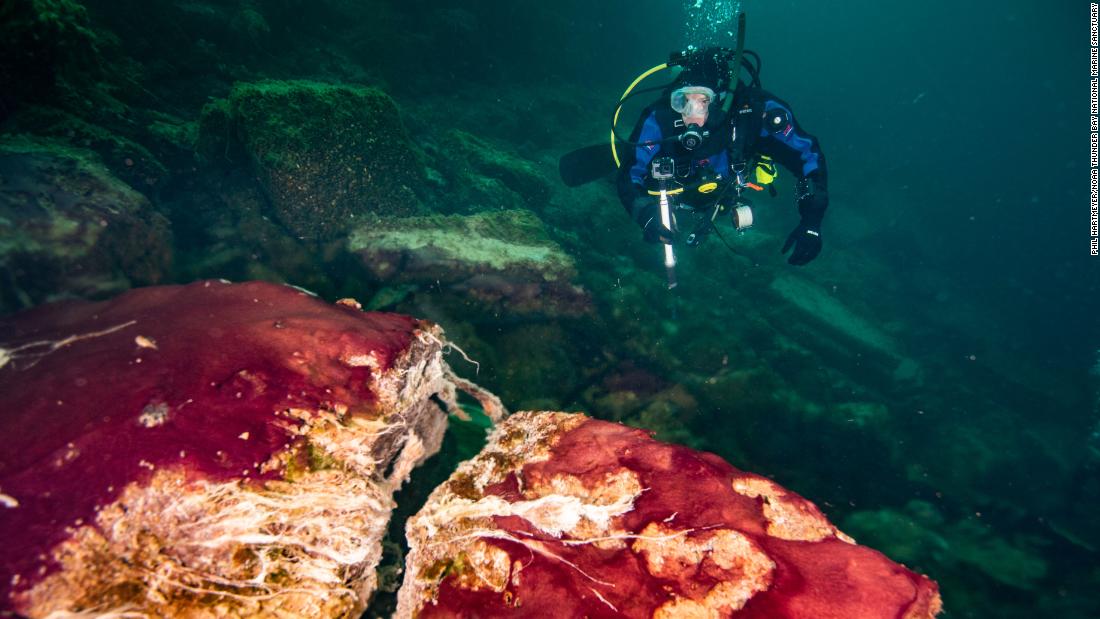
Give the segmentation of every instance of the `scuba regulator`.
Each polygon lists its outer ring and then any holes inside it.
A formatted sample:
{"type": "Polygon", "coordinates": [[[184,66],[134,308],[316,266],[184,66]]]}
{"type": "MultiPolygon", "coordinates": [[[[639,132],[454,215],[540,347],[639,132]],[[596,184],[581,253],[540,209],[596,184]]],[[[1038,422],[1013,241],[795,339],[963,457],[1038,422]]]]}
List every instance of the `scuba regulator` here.
{"type": "Polygon", "coordinates": [[[689,124],[684,132],[677,137],[680,143],[686,150],[693,151],[702,145],[704,139],[709,136],[709,131],[705,131],[698,124],[689,124]]]}

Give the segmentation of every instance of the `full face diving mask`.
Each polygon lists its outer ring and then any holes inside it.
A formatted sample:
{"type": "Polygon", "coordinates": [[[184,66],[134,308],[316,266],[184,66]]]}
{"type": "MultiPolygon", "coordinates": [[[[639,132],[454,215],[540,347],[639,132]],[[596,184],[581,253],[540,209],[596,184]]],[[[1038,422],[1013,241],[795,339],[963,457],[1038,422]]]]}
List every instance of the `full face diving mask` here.
{"type": "Polygon", "coordinates": [[[715,92],[706,86],[685,86],[673,91],[670,98],[670,104],[673,110],[687,117],[697,117],[705,115],[709,105],[715,98],[715,92]],[[705,98],[687,96],[692,95],[704,95],[705,98]]]}

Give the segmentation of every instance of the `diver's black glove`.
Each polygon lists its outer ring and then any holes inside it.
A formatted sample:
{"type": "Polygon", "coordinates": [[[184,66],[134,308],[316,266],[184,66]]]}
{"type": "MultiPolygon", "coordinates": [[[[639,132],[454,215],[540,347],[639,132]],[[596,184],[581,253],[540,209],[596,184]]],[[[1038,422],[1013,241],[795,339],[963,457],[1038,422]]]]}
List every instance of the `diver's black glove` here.
{"type": "Polygon", "coordinates": [[[663,225],[661,221],[660,206],[650,198],[639,196],[634,199],[631,208],[631,215],[642,229],[644,240],[649,243],[657,243],[672,244],[674,239],[674,232],[663,225]]]}
{"type": "Polygon", "coordinates": [[[816,258],[822,249],[821,225],[825,211],[828,205],[828,194],[824,186],[810,179],[804,178],[798,183],[798,206],[801,217],[800,223],[789,235],[781,249],[781,253],[786,253],[793,246],[794,250],[788,260],[791,265],[804,265],[816,258]]]}
{"type": "Polygon", "coordinates": [[[794,245],[794,250],[788,260],[791,265],[804,265],[812,260],[820,253],[822,246],[820,231],[807,227],[804,223],[800,223],[789,235],[780,252],[785,253],[794,245]]]}

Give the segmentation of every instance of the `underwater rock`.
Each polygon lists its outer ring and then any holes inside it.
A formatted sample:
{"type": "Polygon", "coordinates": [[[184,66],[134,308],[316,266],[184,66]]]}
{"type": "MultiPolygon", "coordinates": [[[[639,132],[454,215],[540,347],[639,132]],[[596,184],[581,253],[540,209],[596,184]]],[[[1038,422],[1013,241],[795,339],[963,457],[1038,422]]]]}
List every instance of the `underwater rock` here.
{"type": "Polygon", "coordinates": [[[453,405],[456,385],[478,390],[451,375],[441,356],[442,338],[438,328],[398,314],[362,313],[351,299],[333,306],[290,287],[256,282],[241,284],[209,282],[134,290],[107,302],[62,302],[1,319],[0,392],[5,394],[0,433],[19,442],[0,453],[0,546],[0,608],[39,618],[55,612],[94,613],[126,612],[160,616],[356,616],[370,595],[394,492],[418,463],[438,450],[447,419],[437,401],[453,405]]]}
{"type": "Polygon", "coordinates": [[[537,170],[534,164],[511,153],[494,147],[484,140],[472,134],[456,129],[448,132],[442,139],[436,159],[449,182],[446,199],[449,211],[468,212],[491,210],[528,208],[539,212],[548,203],[551,192],[549,183],[537,170]]]}
{"type": "Polygon", "coordinates": [[[980,516],[967,517],[957,521],[947,521],[934,505],[920,500],[908,501],[903,509],[884,509],[853,512],[845,521],[846,528],[856,531],[865,539],[872,541],[888,555],[905,563],[935,567],[938,574],[957,578],[964,573],[968,579],[981,573],[994,582],[1023,590],[1038,590],[1050,567],[1037,549],[1044,543],[1039,538],[1020,535],[1000,537],[995,529],[981,521],[980,516]]]}
{"type": "Polygon", "coordinates": [[[784,299],[810,316],[825,323],[832,329],[871,350],[877,351],[891,357],[900,358],[896,343],[869,320],[854,312],[820,286],[806,279],[788,275],[779,275],[771,282],[770,289],[784,299]]]}
{"type": "Polygon", "coordinates": [[[8,135],[0,140],[0,240],[0,307],[10,311],[64,295],[95,297],[160,281],[169,268],[171,240],[167,219],[155,212],[147,199],[108,171],[95,154],[54,140],[8,135]]]}
{"type": "Polygon", "coordinates": [[[516,210],[463,216],[459,215],[374,219],[351,232],[348,243],[349,251],[359,254],[367,270],[378,280],[385,283],[415,283],[458,295],[464,303],[478,307],[495,316],[507,315],[580,316],[592,309],[587,291],[572,283],[577,274],[573,259],[551,239],[541,221],[529,211],[516,210]]]}
{"type": "Polygon", "coordinates": [[[830,524],[813,504],[765,478],[736,469],[714,455],[652,440],[645,432],[575,414],[524,411],[511,416],[495,429],[482,453],[462,465],[406,526],[410,547],[397,617],[459,616],[476,607],[480,616],[766,617],[772,619],[794,617],[926,618],[935,616],[942,608],[936,583],[893,562],[875,550],[858,545],[830,524]]]}
{"type": "MultiPolygon", "coordinates": [[[[790,275],[779,275],[772,280],[769,288],[785,302],[822,327],[822,329],[804,329],[798,334],[814,342],[815,348],[827,350],[837,356],[860,358],[872,355],[881,359],[883,366],[889,369],[888,375],[895,381],[918,386],[923,382],[923,371],[917,362],[906,355],[898,342],[887,333],[876,326],[876,321],[857,312],[820,286],[807,279],[790,275]]],[[[861,365],[874,368],[874,363],[861,365]]],[[[806,321],[797,319],[796,324],[806,321]]]]}
{"type": "Polygon", "coordinates": [[[86,8],[79,2],[71,0],[9,0],[0,5],[0,83],[5,84],[0,96],[0,121],[4,120],[14,103],[20,99],[41,100],[60,94],[69,94],[72,87],[91,83],[102,75],[102,61],[99,50],[99,38],[92,29],[86,8]]]}
{"type": "Polygon", "coordinates": [[[482,375],[486,383],[493,385],[493,391],[515,408],[558,409],[565,405],[551,394],[567,394],[576,389],[582,379],[579,371],[577,334],[562,326],[562,321],[540,321],[532,323],[521,322],[514,325],[497,325],[496,329],[486,329],[490,333],[485,333],[492,355],[478,353],[477,357],[487,362],[482,375]]]}
{"type": "Polygon", "coordinates": [[[170,177],[170,173],[163,163],[144,146],[133,140],[106,128],[84,120],[63,110],[45,106],[38,106],[19,111],[10,122],[22,132],[45,137],[52,137],[79,148],[83,148],[96,152],[109,171],[138,191],[151,195],[154,188],[165,184],[170,177]]]}
{"type": "Polygon", "coordinates": [[[201,109],[194,149],[198,160],[208,166],[223,165],[238,163],[247,158],[243,150],[243,145],[234,138],[234,121],[233,112],[227,99],[215,99],[206,103],[201,109]]]}
{"type": "Polygon", "coordinates": [[[209,160],[227,156],[242,147],[280,222],[298,237],[308,240],[326,240],[338,237],[363,214],[410,215],[422,210],[415,191],[424,178],[424,169],[396,112],[396,103],[382,91],[370,88],[301,81],[265,81],[235,85],[225,104],[213,104],[204,109],[197,140],[199,155],[209,160]]]}
{"type": "Polygon", "coordinates": [[[335,288],[333,279],[324,270],[324,261],[331,258],[313,246],[295,238],[282,226],[266,216],[267,201],[260,187],[241,169],[230,171],[205,169],[196,173],[194,185],[189,191],[177,193],[163,205],[175,215],[172,224],[176,241],[174,278],[179,281],[191,281],[216,276],[234,281],[260,280],[279,283],[292,282],[328,298],[337,298],[341,295],[335,288]]]}

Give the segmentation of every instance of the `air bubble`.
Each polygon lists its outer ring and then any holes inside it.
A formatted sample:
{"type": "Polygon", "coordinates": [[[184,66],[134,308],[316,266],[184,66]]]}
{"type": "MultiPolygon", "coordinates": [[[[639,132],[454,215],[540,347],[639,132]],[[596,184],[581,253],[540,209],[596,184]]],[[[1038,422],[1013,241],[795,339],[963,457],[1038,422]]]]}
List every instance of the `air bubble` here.
{"type": "Polygon", "coordinates": [[[735,34],[730,29],[741,9],[741,0],[685,0],[685,12],[686,16],[685,31],[685,40],[697,47],[703,47],[717,45],[728,47],[733,47],[735,34]]]}

